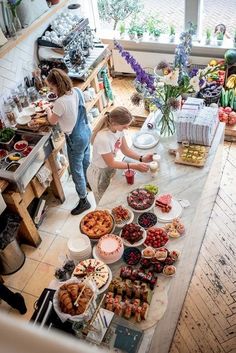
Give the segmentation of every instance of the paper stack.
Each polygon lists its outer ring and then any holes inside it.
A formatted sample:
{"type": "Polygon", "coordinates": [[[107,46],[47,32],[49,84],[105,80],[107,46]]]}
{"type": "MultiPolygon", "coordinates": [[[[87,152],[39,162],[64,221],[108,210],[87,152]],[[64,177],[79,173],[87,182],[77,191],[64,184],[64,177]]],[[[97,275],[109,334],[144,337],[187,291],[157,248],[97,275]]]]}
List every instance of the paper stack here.
{"type": "Polygon", "coordinates": [[[191,143],[205,145],[210,146],[213,139],[216,128],[218,124],[218,108],[208,107],[203,107],[203,100],[194,98],[188,98],[182,109],[179,113],[176,123],[177,140],[180,142],[187,141],[191,143]]]}

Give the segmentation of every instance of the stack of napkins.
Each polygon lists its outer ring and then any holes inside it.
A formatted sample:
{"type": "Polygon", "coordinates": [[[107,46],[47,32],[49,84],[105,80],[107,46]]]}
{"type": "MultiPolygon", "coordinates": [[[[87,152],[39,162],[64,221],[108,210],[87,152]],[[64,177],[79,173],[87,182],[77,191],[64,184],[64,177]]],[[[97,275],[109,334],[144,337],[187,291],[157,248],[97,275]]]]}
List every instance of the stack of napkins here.
{"type": "Polygon", "coordinates": [[[176,125],[177,138],[178,142],[187,141],[191,143],[204,145],[209,146],[211,145],[214,135],[217,126],[219,121],[218,116],[218,108],[208,107],[202,107],[195,109],[182,109],[179,113],[177,120],[176,125]]]}

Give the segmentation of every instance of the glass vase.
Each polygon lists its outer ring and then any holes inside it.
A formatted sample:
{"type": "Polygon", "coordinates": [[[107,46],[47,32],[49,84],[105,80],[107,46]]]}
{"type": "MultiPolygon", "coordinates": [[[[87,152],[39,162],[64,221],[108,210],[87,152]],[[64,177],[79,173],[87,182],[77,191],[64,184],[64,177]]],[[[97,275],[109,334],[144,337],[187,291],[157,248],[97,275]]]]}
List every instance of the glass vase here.
{"type": "Polygon", "coordinates": [[[14,17],[13,15],[13,22],[15,29],[17,32],[21,30],[22,28],[22,26],[19,18],[16,14],[14,17]]]}
{"type": "Polygon", "coordinates": [[[161,112],[158,124],[158,128],[160,136],[165,137],[170,137],[174,135],[175,133],[175,128],[174,115],[170,107],[168,106],[162,108],[162,112],[161,112]]]}

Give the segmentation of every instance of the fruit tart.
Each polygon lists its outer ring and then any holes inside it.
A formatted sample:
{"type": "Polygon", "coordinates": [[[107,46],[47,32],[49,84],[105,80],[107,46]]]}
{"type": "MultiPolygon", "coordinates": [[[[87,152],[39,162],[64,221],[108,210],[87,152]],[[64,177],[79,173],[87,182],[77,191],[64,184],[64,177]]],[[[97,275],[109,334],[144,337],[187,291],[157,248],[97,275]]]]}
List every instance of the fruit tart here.
{"type": "Polygon", "coordinates": [[[114,222],[113,218],[109,212],[105,210],[96,210],[98,211],[93,211],[86,214],[82,219],[80,225],[81,232],[89,237],[89,238],[94,239],[98,239],[102,237],[104,235],[111,233],[114,226],[114,222]]]}
{"type": "Polygon", "coordinates": [[[129,195],[128,194],[127,201],[129,206],[133,209],[137,211],[147,210],[153,206],[155,197],[154,194],[147,190],[141,188],[133,190],[129,195]]]}

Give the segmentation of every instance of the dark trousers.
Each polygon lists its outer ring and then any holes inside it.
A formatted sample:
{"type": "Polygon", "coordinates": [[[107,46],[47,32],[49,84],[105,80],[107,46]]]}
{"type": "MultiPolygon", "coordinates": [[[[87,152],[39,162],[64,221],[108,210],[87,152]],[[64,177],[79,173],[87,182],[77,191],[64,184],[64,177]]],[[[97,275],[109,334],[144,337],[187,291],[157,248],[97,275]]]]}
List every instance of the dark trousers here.
{"type": "Polygon", "coordinates": [[[0,283],[0,298],[6,302],[11,306],[14,308],[16,308],[18,305],[18,299],[14,292],[13,292],[4,285],[5,284],[0,283]]]}

